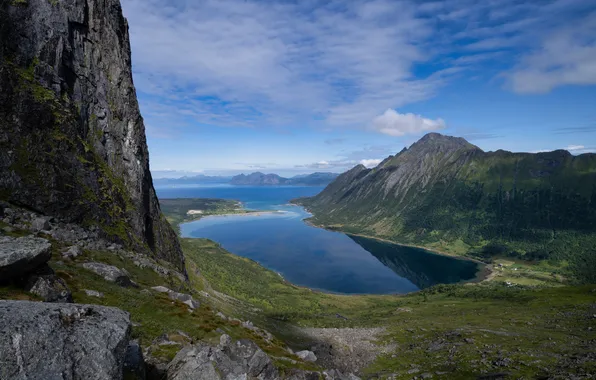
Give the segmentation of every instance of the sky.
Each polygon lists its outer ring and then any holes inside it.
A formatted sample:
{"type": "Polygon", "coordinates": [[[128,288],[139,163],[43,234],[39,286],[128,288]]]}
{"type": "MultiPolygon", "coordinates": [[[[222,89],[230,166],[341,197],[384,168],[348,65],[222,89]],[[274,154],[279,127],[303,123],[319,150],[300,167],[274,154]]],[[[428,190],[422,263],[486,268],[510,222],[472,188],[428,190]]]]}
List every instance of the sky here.
{"type": "Polygon", "coordinates": [[[146,127],[152,172],[156,178],[195,174],[228,175],[258,171],[289,175],[319,171],[342,172],[359,163],[371,167],[432,131],[465,138],[486,151],[501,149],[517,152],[534,152],[565,149],[576,155],[596,151],[596,0],[456,0],[442,1],[208,0],[122,0],[130,31],[134,81],[146,127]]]}

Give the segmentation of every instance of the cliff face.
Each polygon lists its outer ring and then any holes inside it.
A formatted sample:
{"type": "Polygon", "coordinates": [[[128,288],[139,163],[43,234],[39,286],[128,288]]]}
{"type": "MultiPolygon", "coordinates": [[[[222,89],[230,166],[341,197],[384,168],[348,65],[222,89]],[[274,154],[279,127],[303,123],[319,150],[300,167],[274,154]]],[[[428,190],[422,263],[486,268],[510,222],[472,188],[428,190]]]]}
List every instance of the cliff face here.
{"type": "Polygon", "coordinates": [[[43,213],[88,226],[98,226],[105,235],[156,257],[170,261],[183,271],[184,259],[175,234],[161,213],[152,183],[143,120],[140,114],[132,78],[128,26],[118,0],[0,0],[0,197],[43,213]]]}

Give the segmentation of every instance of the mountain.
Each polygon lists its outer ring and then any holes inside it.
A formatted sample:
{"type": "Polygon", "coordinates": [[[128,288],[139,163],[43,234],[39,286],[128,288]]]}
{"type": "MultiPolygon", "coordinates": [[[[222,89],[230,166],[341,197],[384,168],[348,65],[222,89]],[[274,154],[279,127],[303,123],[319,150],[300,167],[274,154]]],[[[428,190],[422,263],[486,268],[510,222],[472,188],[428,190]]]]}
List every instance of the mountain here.
{"type": "Polygon", "coordinates": [[[256,186],[279,185],[304,186],[321,186],[329,184],[332,180],[338,176],[338,174],[332,173],[324,173],[318,172],[306,175],[301,175],[290,178],[285,178],[275,174],[265,174],[260,172],[256,172],[248,175],[241,174],[232,178],[229,184],[238,185],[251,185],[256,186]]]}
{"type": "Polygon", "coordinates": [[[160,178],[153,181],[155,185],[164,185],[187,184],[222,184],[229,183],[232,179],[232,177],[216,176],[208,176],[200,174],[195,176],[186,176],[179,178],[160,178]]]}
{"type": "Polygon", "coordinates": [[[231,179],[230,184],[235,185],[253,185],[257,186],[266,185],[283,185],[287,183],[287,179],[280,176],[276,174],[266,174],[259,172],[255,172],[248,175],[242,174],[235,176],[231,179]]]}
{"type": "Polygon", "coordinates": [[[340,174],[334,173],[316,172],[311,174],[295,176],[287,180],[287,184],[293,185],[312,186],[321,186],[326,185],[333,181],[340,174]]]}
{"type": "Polygon", "coordinates": [[[184,259],[176,235],[161,213],[152,183],[143,119],[140,113],[133,83],[128,25],[118,0],[57,1],[0,1],[0,198],[44,214],[56,217],[63,221],[98,227],[105,236],[148,254],[174,263],[180,270],[184,270],[184,259]]]}
{"type": "Polygon", "coordinates": [[[505,151],[485,152],[461,138],[429,133],[408,149],[387,158],[372,170],[359,165],[340,176],[315,197],[295,200],[314,213],[313,222],[346,231],[380,237],[399,242],[427,246],[455,253],[470,253],[487,256],[506,255],[531,259],[552,258],[561,259],[591,251],[596,244],[596,154],[583,154],[575,157],[565,150],[542,153],[513,153],[505,151]]]}

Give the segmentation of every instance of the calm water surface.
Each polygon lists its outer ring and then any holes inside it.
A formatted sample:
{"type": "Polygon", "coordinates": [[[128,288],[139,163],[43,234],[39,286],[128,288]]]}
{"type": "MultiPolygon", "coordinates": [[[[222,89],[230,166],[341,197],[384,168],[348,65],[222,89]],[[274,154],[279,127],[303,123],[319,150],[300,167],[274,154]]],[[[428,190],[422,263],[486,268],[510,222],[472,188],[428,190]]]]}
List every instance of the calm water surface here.
{"type": "Polygon", "coordinates": [[[374,294],[407,293],[440,283],[452,283],[473,279],[479,269],[477,263],[434,254],[424,250],[396,245],[308,226],[302,220],[310,215],[303,208],[287,204],[290,199],[303,196],[312,196],[321,191],[323,187],[256,187],[221,185],[173,187],[157,187],[159,198],[218,198],[240,200],[247,209],[262,210],[278,210],[284,212],[279,214],[254,216],[214,216],[181,225],[182,237],[208,238],[218,242],[229,251],[254,260],[266,267],[279,273],[294,284],[332,292],[374,294]]]}

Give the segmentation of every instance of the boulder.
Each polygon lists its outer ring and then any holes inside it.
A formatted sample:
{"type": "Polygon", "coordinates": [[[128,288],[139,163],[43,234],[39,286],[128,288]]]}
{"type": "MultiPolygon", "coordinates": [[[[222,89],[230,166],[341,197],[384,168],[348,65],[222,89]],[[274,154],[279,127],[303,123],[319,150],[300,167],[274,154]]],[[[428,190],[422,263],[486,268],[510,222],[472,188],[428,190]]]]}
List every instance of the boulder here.
{"type": "Polygon", "coordinates": [[[296,352],[296,355],[301,359],[305,361],[311,362],[315,362],[317,359],[316,355],[311,351],[307,350],[303,350],[303,351],[296,352]]]}
{"type": "Polygon", "coordinates": [[[75,245],[70,247],[66,250],[62,252],[62,256],[65,258],[75,258],[81,255],[83,253],[82,252],[81,248],[75,245]]]}
{"type": "Polygon", "coordinates": [[[128,274],[125,270],[117,268],[117,267],[97,262],[89,262],[82,264],[82,267],[95,273],[102,277],[107,281],[114,282],[122,286],[127,287],[138,287],[130,278],[128,274]]]}
{"type": "Polygon", "coordinates": [[[194,310],[200,306],[199,302],[193,299],[193,297],[187,294],[175,292],[167,287],[161,286],[156,286],[151,288],[153,290],[160,293],[164,293],[168,294],[169,298],[173,300],[177,300],[189,306],[189,308],[194,310]]]}
{"type": "Polygon", "coordinates": [[[152,287],[151,289],[160,293],[168,293],[173,292],[173,291],[166,287],[162,286],[154,286],[156,287],[152,287]]]}
{"type": "Polygon", "coordinates": [[[25,274],[46,263],[51,257],[51,243],[46,239],[29,236],[20,238],[4,237],[0,237],[0,282],[6,281],[20,277],[25,274]]]}
{"type": "Polygon", "coordinates": [[[257,378],[262,380],[279,379],[279,374],[269,357],[253,342],[249,340],[239,340],[233,343],[229,336],[225,335],[220,338],[220,344],[217,348],[200,344],[182,349],[168,366],[167,371],[168,379],[172,380],[193,379],[226,379],[257,378]]]}
{"type": "Polygon", "coordinates": [[[220,343],[218,347],[219,348],[222,350],[224,350],[229,349],[229,348],[232,344],[232,340],[230,336],[226,334],[222,334],[220,337],[220,343]]]}
{"type": "Polygon", "coordinates": [[[84,293],[85,292],[87,296],[97,297],[98,298],[103,298],[104,296],[105,295],[101,292],[100,292],[93,290],[84,289],[84,293]]]}
{"type": "Polygon", "coordinates": [[[174,380],[201,379],[209,380],[224,379],[217,370],[212,359],[212,349],[208,347],[195,346],[181,350],[167,367],[167,380],[174,380]]]}
{"type": "Polygon", "coordinates": [[[35,231],[45,231],[50,230],[51,227],[49,221],[50,218],[44,217],[37,217],[31,221],[31,229],[35,231]]]}
{"type": "Polygon", "coordinates": [[[41,297],[45,302],[51,302],[72,303],[73,301],[71,292],[63,279],[57,276],[51,268],[47,264],[40,267],[29,276],[24,289],[29,292],[41,297]]]}
{"type": "Polygon", "coordinates": [[[119,309],[94,305],[45,303],[24,301],[0,301],[0,363],[0,379],[93,379],[102,380],[121,379],[123,375],[123,366],[131,328],[129,314],[119,309]]]}
{"type": "Polygon", "coordinates": [[[182,302],[187,305],[192,311],[200,306],[200,303],[191,298],[191,299],[182,302]]]}
{"type": "Polygon", "coordinates": [[[194,300],[193,297],[187,294],[180,293],[174,292],[170,292],[171,293],[168,293],[169,297],[174,300],[177,300],[189,306],[189,308],[194,310],[200,306],[199,302],[194,300]]]}

